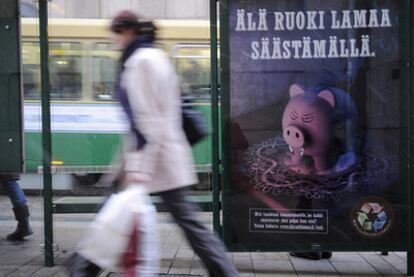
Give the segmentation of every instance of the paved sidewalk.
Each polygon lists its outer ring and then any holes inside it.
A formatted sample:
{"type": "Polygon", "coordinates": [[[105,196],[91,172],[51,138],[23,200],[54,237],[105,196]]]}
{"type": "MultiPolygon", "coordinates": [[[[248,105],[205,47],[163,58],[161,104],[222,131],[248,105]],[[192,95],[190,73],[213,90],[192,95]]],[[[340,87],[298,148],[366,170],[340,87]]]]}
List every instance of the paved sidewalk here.
{"type": "MultiPolygon", "coordinates": [[[[20,277],[37,276],[35,277],[65,276],[64,267],[65,262],[75,248],[77,243],[82,237],[93,215],[55,215],[54,235],[57,248],[55,255],[56,267],[44,267],[44,258],[41,245],[43,241],[43,206],[41,197],[29,197],[30,206],[32,215],[31,220],[35,234],[21,243],[10,243],[5,238],[6,234],[13,231],[15,227],[15,222],[11,212],[10,204],[8,198],[0,195],[0,276],[20,277]]],[[[286,253],[230,253],[232,258],[242,276],[310,276],[406,276],[406,252],[390,252],[388,256],[383,256],[379,253],[367,252],[335,252],[330,260],[312,261],[291,257],[286,253]]],[[[160,213],[158,216],[161,235],[161,269],[160,276],[207,276],[201,264],[185,241],[181,233],[173,223],[167,214],[160,213]]],[[[211,225],[211,214],[202,212],[201,217],[205,223],[211,225]]],[[[119,276],[113,273],[105,272],[100,276],[119,276]]]]}

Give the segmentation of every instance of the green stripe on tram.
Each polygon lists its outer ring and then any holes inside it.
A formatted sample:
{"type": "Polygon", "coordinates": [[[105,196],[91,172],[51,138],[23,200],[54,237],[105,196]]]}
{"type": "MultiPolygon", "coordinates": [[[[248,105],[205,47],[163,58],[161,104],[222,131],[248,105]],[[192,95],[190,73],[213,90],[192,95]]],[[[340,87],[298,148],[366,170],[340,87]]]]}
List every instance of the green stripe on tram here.
{"type": "MultiPolygon", "coordinates": [[[[74,167],[73,171],[76,171],[76,167],[79,168],[83,167],[104,166],[110,165],[112,159],[119,147],[121,140],[121,135],[112,133],[69,133],[71,132],[59,133],[52,133],[52,160],[64,162],[61,166],[74,167]]],[[[26,172],[37,172],[42,163],[42,140],[41,133],[35,132],[25,132],[25,164],[26,172]]],[[[212,138],[209,136],[198,144],[193,147],[193,151],[196,165],[197,172],[203,173],[207,173],[211,172],[211,148],[212,138]]],[[[195,108],[203,112],[210,129],[211,128],[210,109],[210,105],[197,105],[196,103],[195,108]]],[[[69,167],[67,172],[71,171],[69,167]]]]}

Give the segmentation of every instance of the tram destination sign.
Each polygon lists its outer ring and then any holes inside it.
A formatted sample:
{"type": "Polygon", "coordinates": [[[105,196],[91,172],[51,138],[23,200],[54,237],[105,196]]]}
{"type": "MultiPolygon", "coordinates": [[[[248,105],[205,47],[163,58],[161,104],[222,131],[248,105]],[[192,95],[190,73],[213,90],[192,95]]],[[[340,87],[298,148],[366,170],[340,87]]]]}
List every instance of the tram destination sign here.
{"type": "Polygon", "coordinates": [[[229,193],[224,193],[224,239],[231,248],[298,250],[404,249],[408,241],[408,204],[405,197],[410,191],[401,183],[400,160],[400,148],[401,128],[400,124],[401,76],[400,59],[401,1],[285,0],[229,0],[229,70],[230,100],[228,104],[230,133],[229,140],[229,173],[226,184],[229,193]]]}

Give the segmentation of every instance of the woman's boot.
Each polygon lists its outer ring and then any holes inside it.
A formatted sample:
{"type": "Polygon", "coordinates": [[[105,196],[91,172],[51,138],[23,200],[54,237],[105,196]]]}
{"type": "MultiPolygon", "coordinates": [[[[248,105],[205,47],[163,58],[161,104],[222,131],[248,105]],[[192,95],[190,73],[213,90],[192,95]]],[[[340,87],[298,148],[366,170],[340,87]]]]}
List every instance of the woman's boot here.
{"type": "Polygon", "coordinates": [[[15,217],[18,223],[16,230],[12,233],[7,236],[7,240],[14,241],[21,240],[25,237],[30,235],[33,234],[28,218],[29,218],[29,210],[27,205],[23,204],[19,204],[13,208],[13,211],[15,215],[15,217]]]}
{"type": "Polygon", "coordinates": [[[75,254],[72,254],[68,261],[67,266],[67,273],[68,271],[70,277],[93,277],[98,276],[101,270],[101,268],[91,262],[79,254],[77,253],[73,253],[75,254]]]}

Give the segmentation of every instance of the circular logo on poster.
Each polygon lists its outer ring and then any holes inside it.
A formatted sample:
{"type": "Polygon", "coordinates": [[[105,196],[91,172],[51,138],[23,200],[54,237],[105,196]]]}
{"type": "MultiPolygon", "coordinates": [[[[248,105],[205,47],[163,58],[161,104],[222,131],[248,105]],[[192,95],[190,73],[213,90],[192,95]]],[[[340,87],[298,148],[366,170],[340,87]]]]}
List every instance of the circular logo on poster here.
{"type": "Polygon", "coordinates": [[[393,211],[391,206],[385,199],[378,197],[368,197],[363,199],[356,204],[354,206],[352,210],[352,223],[356,231],[361,235],[365,237],[374,239],[383,237],[392,228],[393,222],[393,211]]]}

